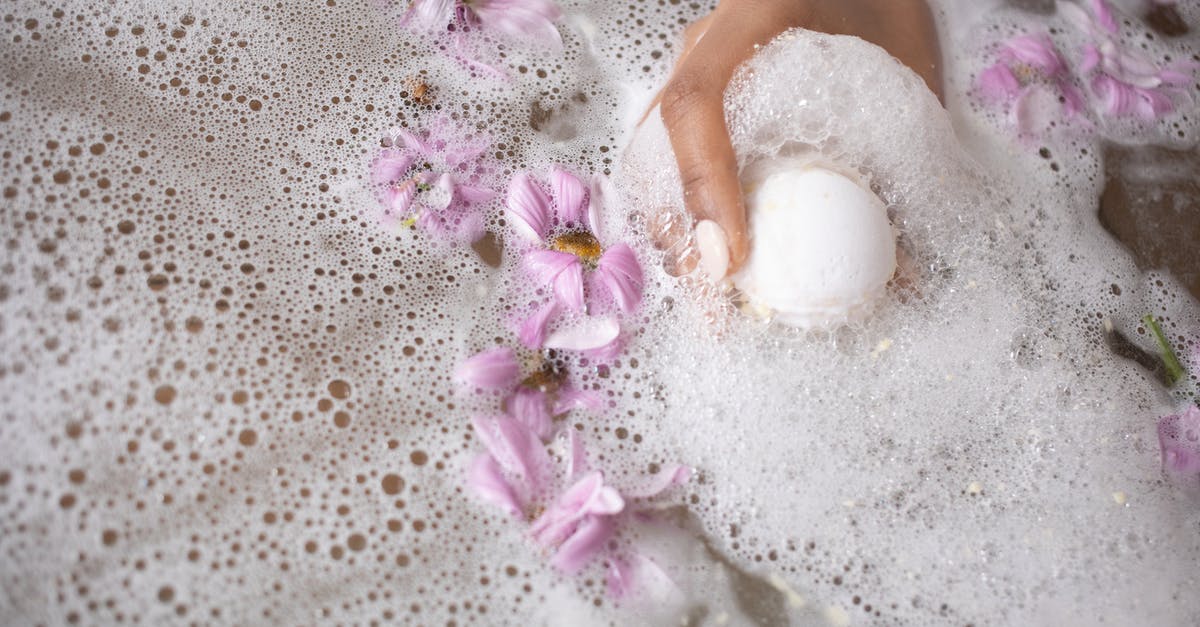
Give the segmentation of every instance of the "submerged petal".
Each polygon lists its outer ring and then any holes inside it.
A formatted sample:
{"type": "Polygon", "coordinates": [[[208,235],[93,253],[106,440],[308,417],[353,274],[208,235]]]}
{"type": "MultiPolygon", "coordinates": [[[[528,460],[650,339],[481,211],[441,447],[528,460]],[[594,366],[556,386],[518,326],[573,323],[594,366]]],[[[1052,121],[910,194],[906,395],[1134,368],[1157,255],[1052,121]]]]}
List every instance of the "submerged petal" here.
{"type": "Polygon", "coordinates": [[[550,180],[554,195],[555,204],[559,218],[562,223],[572,223],[577,226],[582,225],[584,218],[585,203],[586,195],[584,186],[578,177],[555,165],[550,172],[550,180]]]}
{"type": "Polygon", "coordinates": [[[588,518],[581,523],[573,534],[561,544],[551,561],[551,565],[561,571],[568,574],[575,574],[590,562],[604,547],[616,530],[617,522],[610,516],[597,516],[588,518]]]}
{"type": "Polygon", "coordinates": [[[571,310],[582,310],[584,305],[582,266],[578,258],[572,254],[548,250],[534,250],[526,254],[522,261],[527,272],[538,282],[551,287],[557,301],[571,310]]]}
{"type": "Polygon", "coordinates": [[[996,63],[979,74],[978,86],[982,93],[989,98],[1002,101],[1016,97],[1020,91],[1020,83],[1010,68],[1005,63],[996,63]]]}
{"type": "Polygon", "coordinates": [[[561,36],[554,24],[561,16],[561,11],[552,0],[475,0],[470,4],[481,24],[488,28],[493,28],[511,36],[535,40],[557,49],[562,45],[561,36]]]}
{"type": "Polygon", "coordinates": [[[522,172],[514,176],[510,183],[505,204],[507,212],[519,233],[533,243],[541,243],[548,231],[551,220],[550,200],[537,182],[526,173],[522,172]]]}
{"type": "Polygon", "coordinates": [[[426,29],[431,29],[443,27],[450,22],[454,4],[454,0],[413,0],[403,19],[404,21],[413,20],[419,26],[426,29]]]}
{"type": "Polygon", "coordinates": [[[543,546],[553,546],[561,543],[573,534],[579,522],[589,516],[608,516],[621,512],[626,504],[618,492],[604,483],[604,474],[596,470],[586,474],[562,494],[551,507],[532,523],[530,530],[537,542],[543,546]]]}
{"type": "Polygon", "coordinates": [[[380,152],[372,167],[372,181],[377,184],[386,184],[395,182],[403,178],[410,168],[415,160],[415,156],[410,152],[392,149],[388,149],[380,152]]]}
{"type": "Polygon", "coordinates": [[[558,310],[557,302],[551,301],[541,307],[521,323],[517,333],[519,340],[528,348],[536,350],[541,349],[545,340],[546,326],[550,318],[554,316],[558,310]]]}
{"type": "Polygon", "coordinates": [[[1053,42],[1045,34],[1016,37],[1005,42],[1001,56],[1038,70],[1047,77],[1053,78],[1064,72],[1066,67],[1053,42]]]}
{"type": "Polygon", "coordinates": [[[612,297],[620,309],[626,313],[630,313],[640,304],[644,283],[644,278],[642,269],[633,250],[627,244],[621,243],[609,248],[598,262],[596,273],[597,281],[612,297]]]}
{"type": "Polygon", "coordinates": [[[477,417],[472,420],[475,433],[502,470],[515,476],[522,480],[527,492],[537,494],[544,488],[551,464],[548,453],[537,435],[520,421],[508,416],[477,417]]]}
{"type": "Polygon", "coordinates": [[[608,346],[619,339],[620,331],[620,325],[615,315],[614,316],[590,317],[563,328],[557,329],[547,337],[544,346],[550,348],[562,350],[585,351],[597,350],[608,346]]]}
{"type": "Polygon", "coordinates": [[[490,389],[499,389],[511,387],[516,384],[520,373],[520,368],[513,350],[507,347],[499,347],[478,353],[461,363],[455,371],[455,379],[464,384],[475,388],[490,389]]]}
{"type": "Polygon", "coordinates": [[[510,515],[519,516],[522,510],[522,506],[515,492],[503,475],[503,470],[491,455],[486,453],[479,456],[472,464],[468,472],[467,483],[482,499],[503,509],[510,515]]]}
{"type": "Polygon", "coordinates": [[[685,483],[689,480],[692,474],[692,469],[687,466],[677,464],[665,467],[652,477],[646,484],[639,488],[625,491],[625,495],[630,498],[648,499],[657,496],[671,487],[685,483]]]}
{"type": "Polygon", "coordinates": [[[1194,404],[1178,414],[1163,416],[1158,423],[1157,430],[1161,448],[1163,469],[1172,474],[1180,474],[1193,478],[1200,477],[1200,409],[1194,404]]]}
{"type": "Polygon", "coordinates": [[[549,439],[553,432],[553,425],[548,406],[549,402],[545,393],[539,390],[522,386],[507,400],[507,411],[544,441],[549,439]]]}

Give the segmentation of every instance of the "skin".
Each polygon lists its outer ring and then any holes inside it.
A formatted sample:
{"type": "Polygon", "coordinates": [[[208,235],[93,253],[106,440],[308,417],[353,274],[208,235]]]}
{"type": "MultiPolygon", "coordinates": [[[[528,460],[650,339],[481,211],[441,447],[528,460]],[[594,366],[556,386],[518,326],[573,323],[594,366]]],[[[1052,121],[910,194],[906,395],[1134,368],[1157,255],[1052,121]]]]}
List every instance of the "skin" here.
{"type": "Polygon", "coordinates": [[[715,11],[686,28],[683,52],[672,76],[656,100],[669,135],[683,181],[685,206],[695,221],[712,220],[723,229],[729,248],[728,272],[734,272],[745,260],[749,251],[746,213],[739,181],[737,163],[726,126],[723,105],[724,91],[738,66],[780,33],[796,26],[834,34],[852,35],[877,44],[918,73],[940,99],[942,94],[941,59],[933,17],[925,0],[721,0],[715,11]]]}

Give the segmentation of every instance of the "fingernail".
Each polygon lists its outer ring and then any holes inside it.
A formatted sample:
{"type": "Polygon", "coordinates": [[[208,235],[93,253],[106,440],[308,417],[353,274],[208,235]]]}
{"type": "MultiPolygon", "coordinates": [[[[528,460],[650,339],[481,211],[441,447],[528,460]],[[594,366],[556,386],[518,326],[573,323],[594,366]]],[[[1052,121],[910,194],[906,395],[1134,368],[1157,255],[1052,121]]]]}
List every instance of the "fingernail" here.
{"type": "Polygon", "coordinates": [[[729,250],[727,237],[723,229],[715,222],[711,220],[702,220],[695,226],[695,237],[696,245],[700,255],[700,267],[714,282],[722,280],[726,276],[729,266],[729,250]]]}

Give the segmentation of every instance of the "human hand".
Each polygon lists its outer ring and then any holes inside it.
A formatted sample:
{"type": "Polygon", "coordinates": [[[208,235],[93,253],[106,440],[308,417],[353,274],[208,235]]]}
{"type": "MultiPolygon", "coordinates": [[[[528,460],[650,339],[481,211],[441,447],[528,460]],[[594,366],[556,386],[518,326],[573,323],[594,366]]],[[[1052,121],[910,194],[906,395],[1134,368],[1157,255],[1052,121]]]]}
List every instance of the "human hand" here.
{"type": "MultiPolygon", "coordinates": [[[[737,162],[725,122],[724,92],[737,67],[777,35],[793,27],[856,36],[877,44],[918,73],[940,99],[942,94],[940,53],[932,15],[924,0],[721,0],[715,11],[686,28],[682,52],[671,77],[651,107],[658,104],[680,170],[686,210],[695,221],[694,242],[699,259],[670,260],[683,273],[696,263],[715,282],[743,264],[749,252],[746,212],[739,183],[737,162]]],[[[673,246],[662,240],[680,236],[679,225],[663,223],[653,227],[662,246],[673,246]]]]}

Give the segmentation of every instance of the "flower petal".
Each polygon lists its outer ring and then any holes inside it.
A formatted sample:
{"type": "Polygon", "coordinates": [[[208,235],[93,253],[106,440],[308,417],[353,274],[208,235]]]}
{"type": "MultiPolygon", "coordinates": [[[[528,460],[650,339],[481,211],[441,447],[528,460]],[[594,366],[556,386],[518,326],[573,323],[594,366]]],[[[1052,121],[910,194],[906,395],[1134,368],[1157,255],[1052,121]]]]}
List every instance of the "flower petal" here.
{"type": "Polygon", "coordinates": [[[508,416],[498,416],[482,417],[476,416],[472,421],[475,433],[502,470],[513,475],[522,481],[527,492],[535,496],[543,490],[550,471],[550,458],[541,441],[534,432],[519,421],[508,416]]]}
{"type": "Polygon", "coordinates": [[[1170,474],[1187,476],[1193,478],[1200,476],[1200,409],[1195,405],[1191,405],[1179,414],[1163,416],[1158,423],[1157,430],[1161,448],[1163,468],[1170,474]]]}
{"type": "Polygon", "coordinates": [[[514,37],[534,40],[558,49],[562,44],[561,36],[554,24],[561,16],[561,12],[553,0],[474,0],[471,5],[481,24],[488,28],[493,28],[514,37]]]}
{"type": "Polygon", "coordinates": [[[586,192],[583,184],[578,177],[555,165],[550,172],[550,179],[559,220],[564,224],[571,223],[577,226],[581,226],[584,218],[586,192]]]}
{"type": "Polygon", "coordinates": [[[537,435],[543,441],[550,439],[553,432],[552,418],[548,406],[549,402],[545,393],[539,390],[521,386],[507,401],[506,408],[509,414],[518,420],[537,435]]]}
{"type": "Polygon", "coordinates": [[[406,217],[409,213],[415,198],[416,190],[416,184],[410,180],[395,185],[391,185],[386,188],[383,194],[385,209],[388,213],[398,218],[402,217],[406,217]]]}
{"type": "Polygon", "coordinates": [[[598,262],[596,273],[597,282],[610,294],[620,309],[626,313],[632,313],[641,302],[644,280],[642,269],[633,250],[626,244],[620,243],[608,248],[598,262]]]}
{"type": "Polygon", "coordinates": [[[411,19],[421,28],[430,29],[444,27],[450,22],[452,15],[454,0],[413,0],[403,19],[402,24],[411,19]]]}
{"type": "Polygon", "coordinates": [[[1097,23],[1103,29],[1111,34],[1115,34],[1119,31],[1111,9],[1111,8],[1105,0],[1092,0],[1091,7],[1097,23]]]}
{"type": "Polygon", "coordinates": [[[518,337],[522,344],[528,348],[538,350],[543,347],[546,331],[546,326],[550,318],[558,312],[558,304],[554,301],[549,301],[522,322],[517,332],[518,337]]]}
{"type": "Polygon", "coordinates": [[[1020,92],[1020,83],[1009,67],[1003,63],[996,63],[979,74],[977,84],[983,95],[994,100],[1001,101],[1012,99],[1020,92]]]}
{"type": "Polygon", "coordinates": [[[455,379],[461,383],[471,387],[491,390],[507,388],[515,385],[520,373],[520,368],[513,350],[507,347],[499,347],[478,353],[461,363],[455,371],[455,379]]]}
{"type": "Polygon", "coordinates": [[[648,499],[657,496],[671,487],[685,483],[690,479],[693,471],[690,467],[676,464],[662,468],[658,473],[654,475],[646,485],[634,490],[628,490],[624,493],[628,498],[648,499]]]}
{"type": "Polygon", "coordinates": [[[604,401],[594,393],[584,390],[578,390],[567,387],[559,389],[552,410],[553,415],[557,416],[578,409],[598,413],[604,409],[604,401]]]}
{"type": "Polygon", "coordinates": [[[377,184],[386,184],[395,182],[403,178],[414,162],[415,156],[410,152],[392,149],[387,149],[380,152],[372,167],[372,181],[377,184]]]}
{"type": "Polygon", "coordinates": [[[484,453],[475,459],[468,472],[467,484],[485,501],[491,503],[503,509],[512,516],[519,516],[523,510],[515,492],[503,475],[503,471],[492,455],[484,453]]]}
{"type": "Polygon", "coordinates": [[[546,235],[551,221],[551,212],[550,201],[538,183],[529,177],[527,173],[521,172],[514,176],[510,183],[506,203],[507,213],[519,233],[531,242],[540,244],[546,235]]]}
{"type": "Polygon", "coordinates": [[[567,327],[558,329],[550,334],[544,343],[545,347],[559,350],[588,351],[604,348],[619,338],[620,332],[620,325],[615,315],[614,316],[588,317],[567,327]]]}
{"type": "Polygon", "coordinates": [[[626,504],[618,492],[604,483],[604,474],[596,470],[586,474],[573,485],[560,495],[556,502],[532,523],[530,531],[536,541],[543,546],[556,546],[572,535],[578,523],[588,516],[607,516],[621,512],[626,504]]]}
{"type": "Polygon", "coordinates": [[[575,574],[590,562],[602,549],[615,532],[617,523],[612,517],[604,516],[588,517],[581,523],[575,532],[565,541],[561,545],[551,560],[551,565],[566,574],[575,574]]]}
{"type": "Polygon", "coordinates": [[[548,250],[534,250],[526,254],[522,261],[527,272],[539,283],[551,287],[556,299],[569,309],[579,311],[584,308],[584,296],[582,266],[577,257],[572,254],[548,250]]]}

